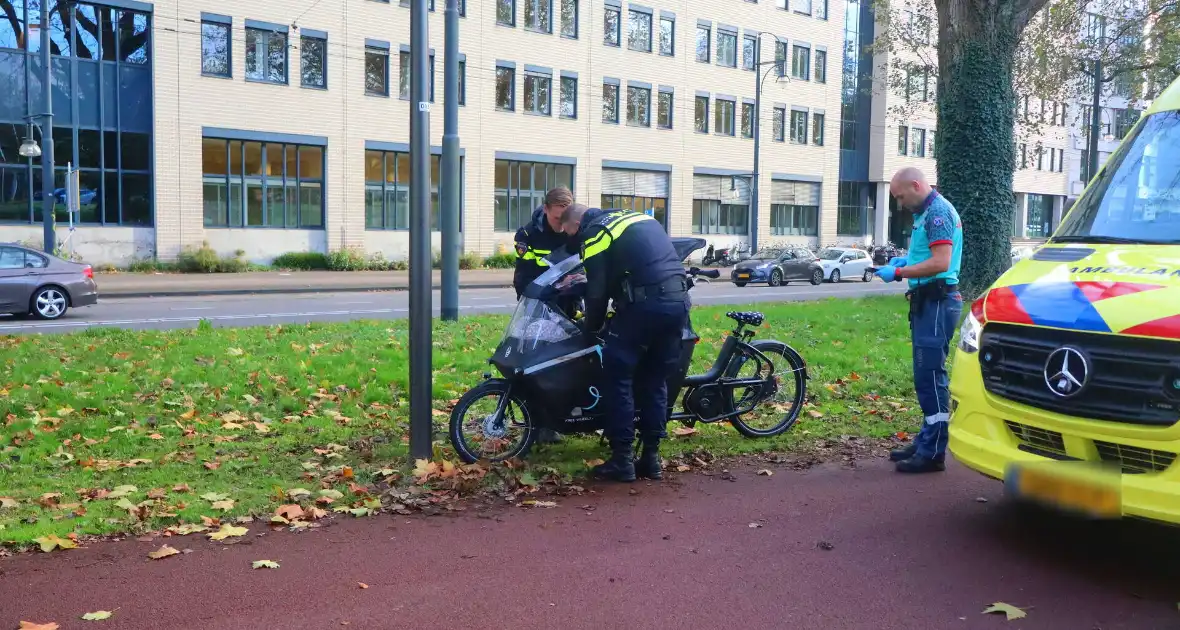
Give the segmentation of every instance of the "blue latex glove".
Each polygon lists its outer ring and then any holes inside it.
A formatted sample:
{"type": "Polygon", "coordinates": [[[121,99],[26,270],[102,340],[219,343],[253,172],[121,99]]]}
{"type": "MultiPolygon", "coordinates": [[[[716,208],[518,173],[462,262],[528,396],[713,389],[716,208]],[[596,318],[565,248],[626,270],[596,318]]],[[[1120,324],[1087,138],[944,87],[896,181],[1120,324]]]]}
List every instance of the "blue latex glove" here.
{"type": "Polygon", "coordinates": [[[896,268],[905,267],[908,263],[907,259],[903,257],[894,257],[889,260],[887,264],[891,266],[896,268]]]}
{"type": "Polygon", "coordinates": [[[900,281],[901,279],[897,274],[897,267],[891,265],[878,268],[875,273],[876,276],[881,278],[884,282],[891,282],[900,281]]]}

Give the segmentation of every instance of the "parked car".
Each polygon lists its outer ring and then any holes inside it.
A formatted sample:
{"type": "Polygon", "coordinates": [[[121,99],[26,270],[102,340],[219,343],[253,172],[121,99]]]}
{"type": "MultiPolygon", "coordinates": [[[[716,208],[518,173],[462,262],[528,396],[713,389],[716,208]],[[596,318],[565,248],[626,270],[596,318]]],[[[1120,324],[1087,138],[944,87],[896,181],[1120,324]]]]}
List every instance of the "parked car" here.
{"type": "Polygon", "coordinates": [[[98,300],[98,291],[91,266],[67,261],[17,244],[0,244],[0,313],[22,316],[30,314],[42,319],[53,320],[61,318],[69,308],[95,305],[98,300]]]}
{"type": "Polygon", "coordinates": [[[823,272],[823,277],[830,282],[838,283],[844,278],[852,278],[859,277],[865,282],[870,282],[874,276],[871,270],[871,259],[865,251],[853,248],[830,247],[821,251],[819,257],[823,272]]]}
{"type": "Polygon", "coordinates": [[[769,249],[761,250],[752,257],[736,264],[731,274],[731,280],[737,287],[743,287],[750,283],[766,283],[771,286],[781,286],[793,281],[808,281],[817,286],[823,281],[824,273],[819,263],[811,251],[801,248],[769,249]]]}

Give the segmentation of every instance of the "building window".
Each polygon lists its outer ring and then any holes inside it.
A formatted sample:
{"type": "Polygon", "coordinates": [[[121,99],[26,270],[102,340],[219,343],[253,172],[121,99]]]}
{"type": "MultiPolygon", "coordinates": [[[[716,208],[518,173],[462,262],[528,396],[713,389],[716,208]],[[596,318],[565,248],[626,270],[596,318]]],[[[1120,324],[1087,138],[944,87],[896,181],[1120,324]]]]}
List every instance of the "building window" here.
{"type": "Polygon", "coordinates": [[[459,74],[458,81],[458,102],[460,106],[465,106],[466,102],[466,64],[465,59],[460,59],[458,63],[459,74]]]}
{"type": "Polygon", "coordinates": [[[808,131],[807,126],[808,113],[805,111],[792,110],[790,121],[790,141],[794,144],[807,144],[808,131]]]}
{"type": "Polygon", "coordinates": [[[1044,171],[1044,147],[1039,146],[1035,149],[1037,156],[1037,171],[1044,171]]]}
{"type": "Polygon", "coordinates": [[[814,71],[814,81],[818,83],[826,83],[826,72],[827,52],[822,50],[816,50],[814,57],[815,66],[814,71]]]}
{"type": "Polygon", "coordinates": [[[253,81],[282,84],[287,83],[287,33],[260,29],[246,28],[246,79],[253,81]]]}
{"type": "Polygon", "coordinates": [[[826,20],[828,19],[828,0],[816,0],[814,15],[817,19],[826,20]]]}
{"type": "Polygon", "coordinates": [[[773,132],[773,137],[775,141],[781,142],[785,142],[785,126],[786,112],[785,108],[779,107],[775,107],[773,111],[773,120],[772,124],[773,132]]]}
{"type": "Polygon", "coordinates": [[[496,17],[496,23],[502,25],[513,27],[515,26],[515,15],[516,9],[515,0],[497,0],[496,17]]]}
{"type": "Polygon", "coordinates": [[[898,155],[903,156],[908,155],[908,148],[909,130],[907,126],[902,125],[898,127],[898,155]]]}
{"type": "Polygon", "coordinates": [[[868,206],[867,184],[856,182],[839,182],[837,200],[837,235],[858,237],[873,233],[870,218],[870,210],[868,206]]]}
{"type": "Polygon", "coordinates": [[[715,111],[714,132],[720,135],[735,136],[735,102],[733,101],[718,99],[715,105],[715,111]]]}
{"type": "Polygon", "coordinates": [[[806,15],[812,15],[812,0],[796,0],[794,3],[794,11],[806,15]]]}
{"type": "Polygon", "coordinates": [[[616,47],[620,46],[621,36],[621,22],[620,9],[615,7],[606,7],[604,11],[604,44],[608,46],[612,46],[616,47]]]}
{"type": "Polygon", "coordinates": [[[694,130],[699,133],[708,133],[709,96],[695,96],[694,107],[694,130]]]}
{"type": "Polygon", "coordinates": [[[650,118],[651,90],[648,88],[628,86],[627,93],[627,123],[633,126],[650,127],[650,118]]]}
{"type": "Polygon", "coordinates": [[[496,109],[503,111],[515,111],[515,69],[507,67],[496,67],[496,109]]]}
{"type": "Polygon", "coordinates": [[[1025,236],[1029,238],[1046,238],[1052,234],[1053,201],[1055,196],[1029,193],[1027,197],[1027,215],[1025,231],[1025,236]]]}
{"type": "Polygon", "coordinates": [[[788,0],[776,0],[775,4],[777,9],[784,10],[788,10],[788,0]]]}
{"type": "Polygon", "coordinates": [[[365,48],[365,90],[368,95],[389,97],[389,55],[387,50],[370,47],[365,48]]]}
{"type": "Polygon", "coordinates": [[[742,66],[744,70],[755,71],[757,63],[757,36],[747,35],[743,37],[742,60],[742,66]]]}
{"type": "Polygon", "coordinates": [[[602,194],[601,199],[601,209],[622,210],[645,214],[653,217],[667,228],[667,198],[645,197],[630,195],[614,195],[602,194]]]}
{"type": "Polygon", "coordinates": [[[913,129],[911,135],[911,148],[910,155],[921,158],[925,157],[926,151],[926,131],[923,129],[913,129]]]}
{"type": "Polygon", "coordinates": [[[552,33],[551,14],[551,0],[525,0],[524,14],[525,20],[525,28],[529,30],[545,33],[552,33]]]}
{"type": "Polygon", "coordinates": [[[906,92],[905,96],[907,101],[916,101],[927,102],[929,99],[929,72],[927,68],[921,66],[913,65],[907,69],[906,92]]]}
{"type": "Polygon", "coordinates": [[[326,72],[327,44],[326,40],[316,37],[302,36],[300,46],[301,68],[301,83],[302,87],[321,88],[326,88],[326,72]]]}
{"type": "Polygon", "coordinates": [[[1028,163],[1027,144],[1021,143],[1019,148],[1020,154],[1020,169],[1028,169],[1028,163]]]}
{"type": "Polygon", "coordinates": [[[660,28],[659,54],[666,56],[674,56],[675,44],[675,22],[672,18],[662,17],[659,24],[660,28]]]}
{"type": "Polygon", "coordinates": [[[533,210],[542,204],[546,193],[550,189],[561,185],[574,190],[574,166],[534,162],[522,162],[498,159],[495,161],[494,180],[495,187],[494,200],[494,230],[498,232],[513,232],[531,221],[533,210]]]}
{"type": "MultiPolygon", "coordinates": [[[[399,97],[402,99],[410,99],[412,59],[410,50],[401,50],[399,56],[399,97]]],[[[428,87],[427,86],[429,101],[435,102],[435,58],[433,54],[429,54],[430,73],[428,87]]]]}
{"type": "Polygon", "coordinates": [[[230,24],[202,22],[201,29],[202,75],[227,78],[232,76],[232,49],[230,37],[230,24]]]}
{"type": "Polygon", "coordinates": [[[737,67],[737,35],[733,33],[719,32],[717,39],[717,64],[721,66],[730,67],[737,67]]]}
{"type": "Polygon", "coordinates": [[[578,35],[578,0],[561,0],[560,10],[561,28],[560,34],[565,37],[577,39],[578,35]]]}
{"type": "Polygon", "coordinates": [[[569,76],[563,76],[560,80],[560,110],[559,114],[561,118],[572,119],[577,119],[577,100],[578,78],[569,76]]]}
{"type": "Polygon", "coordinates": [[[547,116],[551,115],[551,77],[543,75],[526,72],[524,79],[524,112],[547,116]]]}
{"type": "Polygon", "coordinates": [[[806,206],[783,204],[771,204],[770,224],[771,234],[781,236],[818,236],[818,222],[819,210],[818,206],[806,206]]]}
{"type": "Polygon", "coordinates": [[[799,45],[793,45],[792,68],[792,77],[803,80],[809,80],[810,74],[810,49],[799,45]]]}
{"type": "Polygon", "coordinates": [[[632,9],[629,13],[628,36],[628,48],[635,51],[646,52],[651,52],[652,48],[652,14],[632,9]]]}
{"type": "Polygon", "coordinates": [[[937,159],[936,146],[936,132],[937,131],[933,130],[928,131],[929,143],[929,156],[933,159],[937,159]]]}
{"type": "Polygon", "coordinates": [[[717,200],[693,199],[692,230],[694,234],[711,234],[744,235],[748,234],[749,218],[749,206],[745,204],[725,204],[717,200]]]}
{"type": "Polygon", "coordinates": [[[604,123],[618,124],[619,120],[619,85],[615,83],[608,83],[604,82],[602,96],[603,100],[602,113],[602,119],[604,123]]]}
{"type": "Polygon", "coordinates": [[[824,146],[824,136],[825,114],[819,113],[812,114],[812,143],[817,146],[824,146]]]}
{"type": "MultiPolygon", "coordinates": [[[[369,230],[409,230],[411,171],[410,153],[366,150],[365,155],[365,227],[369,230]]],[[[440,202],[439,191],[440,169],[440,155],[431,155],[430,176],[430,230],[436,231],[440,230],[440,202]]]]}
{"type": "Polygon", "coordinates": [[[696,33],[696,61],[706,63],[710,62],[711,38],[711,31],[709,27],[698,25],[696,33]]]}
{"type": "Polygon", "coordinates": [[[752,138],[754,131],[755,107],[753,103],[742,103],[742,109],[741,132],[743,138],[752,138]]]}
{"type": "Polygon", "coordinates": [[[775,71],[777,76],[781,77],[785,76],[786,68],[786,64],[788,56],[788,44],[785,42],[776,40],[775,45],[775,71]]]}
{"type": "Polygon", "coordinates": [[[661,129],[673,129],[674,92],[661,90],[658,94],[657,111],[657,126],[661,129]]]}
{"type": "Polygon", "coordinates": [[[206,227],[254,228],[319,229],[324,228],[324,197],[323,193],[324,151],[323,147],[267,142],[246,142],[205,137],[202,144],[204,221],[206,227]]]}

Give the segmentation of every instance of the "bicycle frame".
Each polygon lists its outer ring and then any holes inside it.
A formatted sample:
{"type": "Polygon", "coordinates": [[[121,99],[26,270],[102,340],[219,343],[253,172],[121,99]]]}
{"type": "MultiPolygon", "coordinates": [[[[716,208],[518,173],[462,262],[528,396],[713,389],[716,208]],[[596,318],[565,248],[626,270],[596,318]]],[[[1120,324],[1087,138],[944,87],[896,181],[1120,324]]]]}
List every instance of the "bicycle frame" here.
{"type": "MultiPolygon", "coordinates": [[[[694,388],[714,384],[719,384],[731,388],[760,386],[765,383],[765,379],[757,378],[725,378],[724,373],[739,352],[751,357],[762,364],[774,364],[767,356],[748,342],[755,335],[754,331],[744,329],[744,324],[740,324],[725,340],[716,359],[708,371],[702,374],[686,376],[681,384],[681,390],[684,396],[689,395],[694,388]]],[[[700,418],[695,414],[684,411],[670,413],[669,420],[678,420],[693,419],[707,423],[715,422],[742,415],[751,411],[755,405],[751,405],[711,418],[700,418]]]]}

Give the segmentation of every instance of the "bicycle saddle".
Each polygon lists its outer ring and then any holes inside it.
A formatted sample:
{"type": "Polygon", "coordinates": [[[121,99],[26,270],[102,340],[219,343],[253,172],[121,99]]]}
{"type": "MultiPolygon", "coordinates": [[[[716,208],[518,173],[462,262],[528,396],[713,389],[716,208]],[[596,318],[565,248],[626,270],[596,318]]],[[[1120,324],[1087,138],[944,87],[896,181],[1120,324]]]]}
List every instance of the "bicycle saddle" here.
{"type": "Polygon", "coordinates": [[[761,325],[765,318],[762,312],[729,312],[725,315],[740,324],[752,326],[756,327],[761,325]]]}

